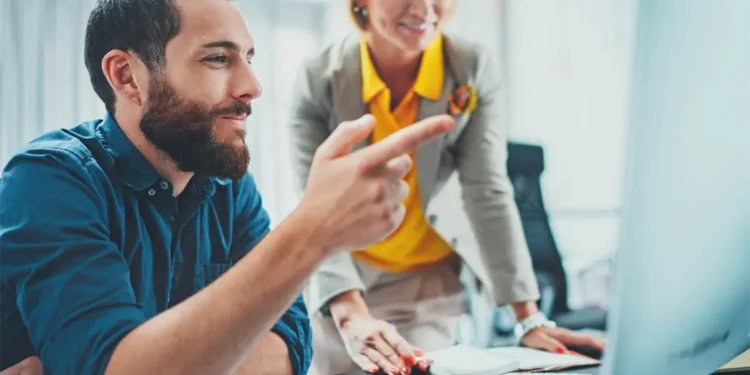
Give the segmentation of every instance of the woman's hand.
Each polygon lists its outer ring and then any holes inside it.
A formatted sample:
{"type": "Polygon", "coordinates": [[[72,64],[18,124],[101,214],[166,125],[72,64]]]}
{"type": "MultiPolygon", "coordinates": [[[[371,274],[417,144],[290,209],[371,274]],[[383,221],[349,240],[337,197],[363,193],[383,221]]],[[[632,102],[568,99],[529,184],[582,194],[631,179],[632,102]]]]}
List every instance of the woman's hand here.
{"type": "Polygon", "coordinates": [[[387,322],[376,319],[366,314],[357,314],[350,317],[340,325],[339,330],[348,353],[354,362],[365,371],[375,373],[381,370],[387,374],[410,374],[412,366],[416,366],[425,372],[431,363],[425,361],[418,362],[415,357],[425,355],[422,350],[411,345],[398,333],[394,326],[387,322]]]}
{"type": "Polygon", "coordinates": [[[521,343],[527,347],[545,350],[562,354],[568,352],[568,347],[589,348],[600,353],[604,350],[606,345],[604,340],[596,336],[579,333],[563,328],[540,327],[530,331],[522,338],[521,343]]]}

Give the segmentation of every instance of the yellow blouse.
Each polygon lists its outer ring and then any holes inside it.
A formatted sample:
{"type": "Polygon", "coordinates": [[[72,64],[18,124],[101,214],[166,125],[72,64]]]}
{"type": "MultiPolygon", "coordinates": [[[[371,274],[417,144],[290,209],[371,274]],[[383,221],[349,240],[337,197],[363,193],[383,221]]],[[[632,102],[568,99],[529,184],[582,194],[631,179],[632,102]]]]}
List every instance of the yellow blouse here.
{"type": "MultiPolygon", "coordinates": [[[[390,237],[364,250],[352,253],[353,257],[369,265],[391,272],[403,272],[415,270],[440,261],[452,254],[453,250],[432,227],[426,219],[418,187],[417,169],[413,167],[404,178],[410,188],[408,196],[404,201],[406,213],[403,223],[390,237]]],[[[363,90],[362,94],[364,103],[368,104],[370,113],[374,116],[376,123],[372,136],[372,142],[378,142],[403,127],[413,124],[417,120],[419,97],[436,100],[441,96],[444,74],[442,37],[438,36],[424,52],[415,84],[391,113],[391,93],[379,76],[372,62],[366,42],[361,40],[360,48],[362,67],[363,90]]],[[[411,160],[416,163],[414,154],[411,160]]]]}

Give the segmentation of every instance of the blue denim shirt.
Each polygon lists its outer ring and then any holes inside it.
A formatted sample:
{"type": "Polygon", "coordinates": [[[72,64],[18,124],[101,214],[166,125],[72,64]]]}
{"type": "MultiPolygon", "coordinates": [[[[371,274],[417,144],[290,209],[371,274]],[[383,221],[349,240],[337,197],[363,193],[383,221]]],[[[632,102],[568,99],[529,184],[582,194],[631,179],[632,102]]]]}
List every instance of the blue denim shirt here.
{"type": "MultiPolygon", "coordinates": [[[[172,184],[162,179],[124,134],[109,114],[105,119],[83,123],[72,129],[54,131],[34,140],[8,162],[0,179],[0,315],[0,370],[30,356],[40,355],[46,374],[103,374],[116,345],[132,330],[150,318],[186,299],[219,277],[258,243],[269,231],[269,220],[251,174],[236,182],[196,175],[178,198],[172,197],[172,184]]],[[[311,332],[306,308],[300,296],[272,329],[287,343],[295,374],[306,374],[311,358],[311,332]]]]}

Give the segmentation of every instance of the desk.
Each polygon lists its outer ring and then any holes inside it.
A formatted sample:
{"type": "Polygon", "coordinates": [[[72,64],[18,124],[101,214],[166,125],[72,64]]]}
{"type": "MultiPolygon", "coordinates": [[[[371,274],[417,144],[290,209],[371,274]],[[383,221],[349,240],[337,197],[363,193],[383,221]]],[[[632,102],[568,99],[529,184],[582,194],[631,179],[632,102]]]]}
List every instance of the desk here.
{"type": "MultiPolygon", "coordinates": [[[[597,368],[590,368],[570,370],[559,373],[561,374],[570,373],[590,375],[606,375],[600,373],[600,368],[596,367],[597,368]]],[[[710,375],[750,375],[750,370],[746,370],[736,370],[717,372],[710,375]]]]}
{"type": "MultiPolygon", "coordinates": [[[[724,366],[721,371],[717,371],[712,375],[750,375],[750,349],[745,352],[724,366]]],[[[600,367],[594,367],[590,368],[586,368],[566,371],[561,372],[563,373],[567,372],[571,373],[591,375],[606,375],[604,374],[600,374],[600,367]]]]}
{"type": "MultiPolygon", "coordinates": [[[[725,365],[718,371],[710,375],[750,375],[750,349],[749,349],[725,365]]],[[[559,373],[572,373],[590,375],[610,375],[608,374],[604,374],[599,367],[592,367],[588,368],[585,368],[563,371],[559,373]]],[[[514,345],[515,340],[511,337],[494,337],[492,343],[494,347],[510,346],[514,345]]],[[[592,335],[603,336],[604,332],[593,330],[583,330],[577,331],[592,335]]],[[[748,344],[750,348],[750,342],[748,344]]]]}
{"type": "Polygon", "coordinates": [[[600,369],[601,368],[598,367],[594,368],[589,368],[573,370],[569,370],[568,372],[573,373],[591,375],[600,375],[600,369]]]}
{"type": "Polygon", "coordinates": [[[588,368],[582,369],[572,370],[568,371],[572,373],[577,373],[591,375],[597,375],[601,372],[599,367],[594,367],[596,368],[588,368]]]}

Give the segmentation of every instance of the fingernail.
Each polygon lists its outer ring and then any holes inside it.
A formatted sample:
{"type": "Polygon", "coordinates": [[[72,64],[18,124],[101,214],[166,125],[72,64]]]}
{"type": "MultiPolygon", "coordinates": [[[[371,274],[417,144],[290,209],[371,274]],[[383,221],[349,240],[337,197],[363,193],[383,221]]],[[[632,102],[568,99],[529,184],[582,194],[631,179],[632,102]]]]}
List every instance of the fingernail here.
{"type": "Polygon", "coordinates": [[[558,347],[555,349],[556,353],[561,354],[567,353],[566,352],[565,348],[561,347],[558,347]]]}
{"type": "Polygon", "coordinates": [[[409,357],[407,360],[408,364],[411,366],[415,365],[417,362],[416,358],[414,357],[409,357]]]}
{"type": "Polygon", "coordinates": [[[365,127],[370,125],[369,124],[375,119],[371,116],[373,115],[366,114],[357,120],[351,122],[351,126],[355,127],[357,129],[365,127]]]}

